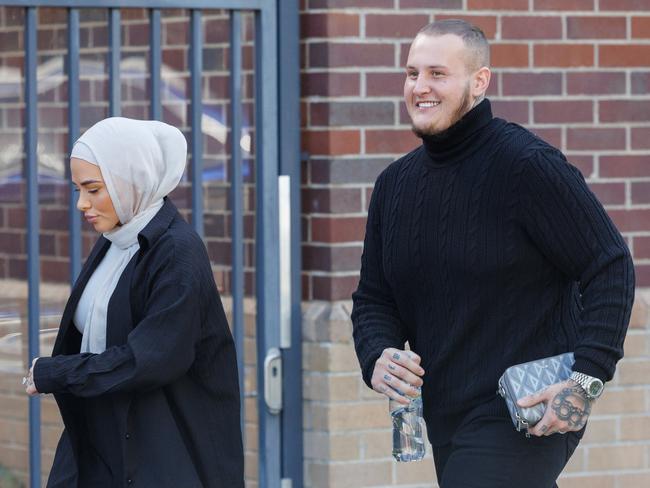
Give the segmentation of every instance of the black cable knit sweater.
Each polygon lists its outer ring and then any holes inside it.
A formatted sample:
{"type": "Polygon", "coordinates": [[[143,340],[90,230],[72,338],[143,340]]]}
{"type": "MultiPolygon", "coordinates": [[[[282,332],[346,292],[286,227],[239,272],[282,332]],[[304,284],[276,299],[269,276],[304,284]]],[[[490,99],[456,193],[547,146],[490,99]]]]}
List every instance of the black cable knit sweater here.
{"type": "Polygon", "coordinates": [[[359,286],[353,296],[354,341],[365,382],[369,385],[375,362],[385,347],[403,348],[405,341],[421,356],[425,371],[423,393],[425,415],[432,444],[444,444],[454,425],[469,411],[486,404],[486,413],[508,415],[502,400],[495,397],[497,380],[508,366],[573,350],[576,358],[574,369],[606,381],[612,378],[617,361],[623,356],[623,343],[634,295],[634,266],[624,241],[576,168],[568,164],[562,153],[522,127],[493,117],[488,99],[483,101],[444,134],[427,138],[423,145],[391,164],[377,179],[369,210],[359,286]]]}

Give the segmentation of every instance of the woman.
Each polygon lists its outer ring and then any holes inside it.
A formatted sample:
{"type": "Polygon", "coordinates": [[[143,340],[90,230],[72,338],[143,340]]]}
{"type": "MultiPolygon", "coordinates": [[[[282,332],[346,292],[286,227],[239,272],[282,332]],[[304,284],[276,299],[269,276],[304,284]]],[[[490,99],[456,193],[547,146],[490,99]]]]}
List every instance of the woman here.
{"type": "Polygon", "coordinates": [[[79,138],[71,153],[71,179],[79,194],[77,207],[100,235],[74,286],[63,315],[52,356],[37,358],[26,379],[27,394],[53,393],[65,425],[56,453],[47,487],[103,487],[126,486],[159,487],[243,487],[243,453],[240,429],[238,380],[234,345],[203,243],[166,196],[179,184],[186,163],[186,140],[178,129],[157,121],[141,121],[115,117],[99,121],[79,138]]]}

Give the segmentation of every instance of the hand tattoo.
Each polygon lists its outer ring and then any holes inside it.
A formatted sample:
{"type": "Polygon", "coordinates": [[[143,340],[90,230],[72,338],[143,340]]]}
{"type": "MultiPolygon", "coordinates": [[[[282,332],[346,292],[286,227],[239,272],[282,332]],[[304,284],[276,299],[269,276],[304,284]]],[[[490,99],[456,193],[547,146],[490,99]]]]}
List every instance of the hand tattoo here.
{"type": "Polygon", "coordinates": [[[540,427],[540,431],[543,433],[546,433],[548,429],[548,426],[544,425],[540,427]]]}
{"type": "Polygon", "coordinates": [[[571,428],[575,430],[581,429],[585,424],[591,412],[591,401],[587,398],[583,389],[579,386],[565,388],[554,397],[551,406],[559,419],[568,423],[571,428]]]}
{"type": "Polygon", "coordinates": [[[385,381],[390,382],[391,380],[391,379],[390,375],[386,374],[383,377],[385,381]]]}
{"type": "Polygon", "coordinates": [[[393,371],[396,370],[396,366],[394,364],[390,363],[388,365],[388,369],[393,370],[393,371]]]}
{"type": "Polygon", "coordinates": [[[400,354],[396,352],[392,355],[393,359],[398,360],[400,359],[400,354]]]}

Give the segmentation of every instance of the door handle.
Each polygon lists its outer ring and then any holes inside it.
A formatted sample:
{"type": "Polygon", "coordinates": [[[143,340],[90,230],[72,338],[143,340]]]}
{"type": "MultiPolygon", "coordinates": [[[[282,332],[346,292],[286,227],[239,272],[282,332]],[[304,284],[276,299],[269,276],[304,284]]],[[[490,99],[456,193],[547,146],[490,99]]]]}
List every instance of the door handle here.
{"type": "Polygon", "coordinates": [[[271,414],[278,414],[282,410],[283,402],[282,398],[283,394],[282,387],[282,359],[281,352],[278,348],[274,347],[268,350],[264,363],[264,397],[267,408],[271,414]]]}
{"type": "Polygon", "coordinates": [[[290,179],[290,175],[281,175],[278,177],[279,215],[279,245],[280,315],[280,347],[286,349],[291,347],[291,323],[292,319],[291,306],[291,272],[292,268],[291,243],[291,202],[290,179]]]}

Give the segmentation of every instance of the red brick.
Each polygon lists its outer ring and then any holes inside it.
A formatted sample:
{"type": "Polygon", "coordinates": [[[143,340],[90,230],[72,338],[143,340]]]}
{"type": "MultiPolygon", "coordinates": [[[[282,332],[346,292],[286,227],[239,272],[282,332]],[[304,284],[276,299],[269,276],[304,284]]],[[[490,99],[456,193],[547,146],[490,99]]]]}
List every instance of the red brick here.
{"type": "Polygon", "coordinates": [[[625,183],[591,183],[589,186],[603,205],[621,205],[625,204],[626,197],[625,188],[625,183]]]}
{"type": "Polygon", "coordinates": [[[535,123],[563,123],[586,122],[593,122],[593,116],[594,103],[591,101],[561,100],[563,101],[536,101],[533,105],[534,117],[533,119],[535,123]]]}
{"type": "Polygon", "coordinates": [[[650,10],[650,3],[646,0],[600,0],[599,5],[599,9],[603,11],[609,10],[618,11],[650,10]]]}
{"type": "Polygon", "coordinates": [[[614,222],[618,230],[622,232],[632,232],[645,231],[647,230],[648,222],[650,222],[650,209],[617,210],[610,209],[608,213],[614,222]]]}
{"type": "Polygon", "coordinates": [[[401,38],[413,39],[419,30],[429,22],[429,15],[416,15],[394,14],[382,15],[366,14],[366,37],[401,38]]]}
{"type": "Polygon", "coordinates": [[[23,279],[23,280],[27,278],[27,258],[22,258],[12,257],[7,259],[8,263],[8,269],[6,274],[9,278],[18,279],[23,279]]]}
{"type": "Polygon", "coordinates": [[[314,242],[320,242],[337,243],[346,242],[363,241],[365,232],[365,225],[366,219],[363,217],[341,217],[337,218],[311,218],[311,224],[312,228],[311,239],[314,242]]]}
{"type": "Polygon", "coordinates": [[[650,236],[634,236],[633,239],[634,253],[634,257],[640,259],[650,259],[650,236]]]}
{"type": "Polygon", "coordinates": [[[585,178],[589,179],[594,171],[594,157],[590,155],[578,154],[565,153],[570,163],[578,168],[585,178]]]}
{"type": "Polygon", "coordinates": [[[68,261],[43,258],[41,260],[40,267],[41,279],[45,282],[64,282],[68,280],[69,274],[69,266],[68,261]]]}
{"type": "Polygon", "coordinates": [[[41,228],[49,230],[60,230],[68,228],[68,214],[67,210],[59,209],[41,209],[40,214],[40,220],[41,228]]]}
{"type": "Polygon", "coordinates": [[[559,17],[533,16],[505,16],[501,18],[502,28],[501,39],[558,39],[562,38],[562,19],[559,17]]]}
{"type": "Polygon", "coordinates": [[[336,102],[314,103],[310,103],[310,126],[346,126],[391,125],[394,121],[394,103],[381,101],[371,102],[336,102]]]}
{"type": "MultiPolygon", "coordinates": [[[[358,8],[359,4],[358,0],[309,0],[309,5],[310,9],[329,8],[336,8],[349,7],[358,8]]],[[[372,7],[379,8],[393,8],[394,4],[393,0],[364,0],[363,8],[368,8],[372,7]]]]}
{"type": "Polygon", "coordinates": [[[650,38],[650,17],[632,17],[632,38],[650,38]]]}
{"type": "Polygon", "coordinates": [[[650,92],[650,72],[646,71],[647,72],[633,72],[631,75],[631,90],[632,94],[636,94],[645,95],[650,92]]]}
{"type": "Polygon", "coordinates": [[[363,247],[359,244],[351,246],[339,246],[333,247],[328,245],[324,246],[317,246],[303,245],[303,269],[310,271],[334,271],[338,272],[345,271],[359,272],[360,264],[363,247]]]}
{"type": "Polygon", "coordinates": [[[462,9],[462,0],[400,0],[399,5],[400,9],[418,8],[429,9],[462,9]]]}
{"type": "Polygon", "coordinates": [[[503,73],[501,77],[503,95],[507,96],[512,95],[562,95],[562,75],[559,73],[525,73],[503,73]]]}
{"type": "Polygon", "coordinates": [[[309,63],[310,67],[352,67],[375,66],[394,66],[394,46],[390,44],[335,43],[314,43],[309,45],[309,63]]]}
{"type": "Polygon", "coordinates": [[[312,292],[314,300],[326,300],[330,301],[339,300],[349,300],[353,291],[357,288],[359,278],[357,274],[349,276],[312,276],[312,292]]]}
{"type": "Polygon", "coordinates": [[[635,264],[635,278],[637,287],[646,287],[650,286],[650,265],[640,264],[635,264]]]}
{"type": "Polygon", "coordinates": [[[647,67],[650,56],[650,45],[637,44],[613,45],[602,44],[599,48],[599,64],[603,67],[623,67],[628,66],[647,67]]]}
{"type": "MultiPolygon", "coordinates": [[[[631,187],[631,196],[632,204],[650,204],[650,182],[632,182],[631,187]]],[[[646,167],[646,176],[650,175],[650,167],[646,167]]]]}
{"type": "Polygon", "coordinates": [[[401,67],[405,67],[407,61],[411,43],[409,42],[407,43],[402,43],[400,46],[400,59],[399,66],[401,67]]]}
{"type": "Polygon", "coordinates": [[[360,93],[360,75],[357,73],[302,73],[301,91],[303,96],[330,96],[334,97],[343,96],[358,96],[360,93]]]}
{"type": "Polygon", "coordinates": [[[594,10],[594,0],[534,0],[534,5],[533,9],[536,11],[553,10],[563,11],[594,10]]]}
{"type": "Polygon", "coordinates": [[[358,130],[308,130],[302,132],[302,149],[313,155],[326,155],[357,154],[360,152],[360,135],[358,130]]]}
{"type": "Polygon", "coordinates": [[[626,92],[626,75],[622,72],[612,72],[594,71],[592,72],[581,72],[567,73],[566,77],[567,83],[567,91],[569,95],[589,95],[612,94],[621,94],[626,92]]]}
{"type": "Polygon", "coordinates": [[[631,130],[631,145],[632,149],[650,149],[650,127],[640,127],[636,128],[632,127],[631,130]]]}
{"type": "Polygon", "coordinates": [[[496,16],[477,15],[461,15],[439,14],[435,16],[435,20],[452,19],[461,19],[479,27],[488,39],[494,39],[496,34],[497,18],[496,16]]]}
{"type": "Polygon", "coordinates": [[[585,44],[571,44],[563,43],[561,44],[543,44],[534,46],[534,65],[540,67],[569,67],[590,66],[594,66],[594,46],[585,44]]]}
{"type": "Polygon", "coordinates": [[[361,213],[361,190],[358,188],[338,188],[336,187],[327,189],[315,188],[304,189],[301,195],[302,208],[304,213],[329,213],[333,214],[342,213],[361,213]]]}
{"type": "Polygon", "coordinates": [[[61,8],[54,8],[42,7],[37,9],[38,19],[39,25],[48,24],[65,24],[67,20],[66,10],[61,8]]]}
{"type": "Polygon", "coordinates": [[[209,18],[205,20],[203,27],[206,45],[207,44],[228,43],[230,36],[230,22],[228,18],[209,18]]]}
{"type": "Polygon", "coordinates": [[[570,39],[623,39],[627,38],[627,22],[626,17],[567,17],[567,37],[570,39]]]}
{"type": "Polygon", "coordinates": [[[469,10],[528,10],[528,0],[468,0],[468,4],[467,6],[469,10]]]}
{"type": "Polygon", "coordinates": [[[402,154],[410,151],[421,144],[421,140],[414,135],[410,130],[396,129],[384,129],[380,130],[366,130],[366,145],[365,149],[367,154],[402,154]]]}
{"type": "Polygon", "coordinates": [[[366,94],[369,96],[380,96],[401,97],[405,80],[405,73],[400,71],[401,72],[390,72],[366,73],[366,94]]]}
{"type": "Polygon", "coordinates": [[[339,13],[319,13],[315,14],[303,14],[300,16],[301,30],[301,38],[325,37],[330,38],[336,37],[355,36],[359,36],[359,15],[355,14],[339,13]]]}
{"type": "Polygon", "coordinates": [[[608,100],[606,101],[599,101],[599,116],[601,121],[606,122],[646,122],[650,121],[650,101],[646,100],[608,100]]]}
{"type": "Polygon", "coordinates": [[[164,45],[183,45],[188,42],[189,22],[186,20],[180,20],[182,21],[164,22],[162,25],[162,37],[164,45]]]}
{"type": "Polygon", "coordinates": [[[0,232],[0,252],[7,254],[22,254],[26,253],[25,236],[23,232],[17,233],[0,232]]]}
{"type": "Polygon", "coordinates": [[[20,35],[21,33],[17,31],[8,31],[0,32],[0,46],[2,46],[2,52],[13,51],[22,49],[22,42],[23,36],[20,35]]]}
{"type": "Polygon", "coordinates": [[[553,146],[559,148],[562,146],[562,130],[559,128],[548,128],[546,127],[542,128],[531,126],[529,129],[543,140],[547,142],[553,146]]]}
{"type": "Polygon", "coordinates": [[[619,156],[600,156],[600,178],[631,178],[646,177],[650,176],[650,155],[623,155],[619,156]]]}
{"type": "Polygon", "coordinates": [[[172,49],[166,48],[162,50],[162,62],[170,68],[177,71],[185,71],[186,67],[186,49],[182,48],[172,49]]]}
{"type": "Polygon", "coordinates": [[[625,149],[625,129],[621,128],[599,128],[577,129],[569,128],[567,131],[567,148],[575,150],[588,150],[625,149]]]}
{"type": "Polygon", "coordinates": [[[491,67],[495,68],[506,67],[529,67],[529,48],[527,44],[502,43],[504,44],[491,44],[490,61],[491,67]]]}
{"type": "Polygon", "coordinates": [[[495,100],[491,101],[492,109],[494,116],[502,118],[512,122],[523,124],[529,124],[529,103],[526,101],[512,101],[495,99],[495,100]]]}

